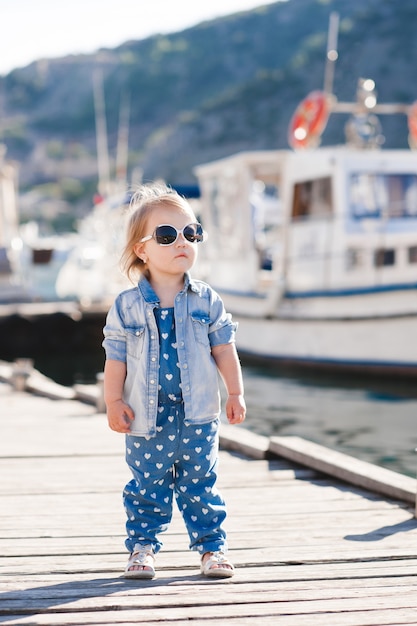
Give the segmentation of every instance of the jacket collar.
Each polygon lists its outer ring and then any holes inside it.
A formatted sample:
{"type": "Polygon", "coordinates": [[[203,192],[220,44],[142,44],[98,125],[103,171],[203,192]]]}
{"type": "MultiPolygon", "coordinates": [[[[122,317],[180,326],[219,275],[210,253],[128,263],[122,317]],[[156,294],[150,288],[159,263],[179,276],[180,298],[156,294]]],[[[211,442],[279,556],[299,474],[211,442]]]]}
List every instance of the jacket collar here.
{"type": "MultiPolygon", "coordinates": [[[[155,292],[150,284],[149,280],[144,275],[139,279],[138,287],[145,301],[150,304],[159,304],[159,299],[155,292]]],[[[197,286],[190,276],[187,271],[184,278],[184,287],[182,291],[185,292],[189,289],[195,292],[200,292],[197,286]]]]}

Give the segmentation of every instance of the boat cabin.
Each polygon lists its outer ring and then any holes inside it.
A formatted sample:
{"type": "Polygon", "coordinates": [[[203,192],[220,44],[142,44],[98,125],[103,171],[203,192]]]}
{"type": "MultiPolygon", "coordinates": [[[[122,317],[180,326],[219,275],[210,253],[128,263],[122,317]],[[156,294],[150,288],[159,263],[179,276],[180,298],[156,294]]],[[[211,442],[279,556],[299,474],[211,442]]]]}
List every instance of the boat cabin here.
{"type": "Polygon", "coordinates": [[[417,286],[417,153],[410,151],[357,150],[347,146],[298,151],[271,151],[245,152],[211,163],[198,166],[195,171],[201,188],[201,218],[209,234],[205,255],[207,278],[221,291],[239,292],[261,296],[267,294],[273,284],[279,283],[286,298],[321,297],[349,293],[417,286]]]}

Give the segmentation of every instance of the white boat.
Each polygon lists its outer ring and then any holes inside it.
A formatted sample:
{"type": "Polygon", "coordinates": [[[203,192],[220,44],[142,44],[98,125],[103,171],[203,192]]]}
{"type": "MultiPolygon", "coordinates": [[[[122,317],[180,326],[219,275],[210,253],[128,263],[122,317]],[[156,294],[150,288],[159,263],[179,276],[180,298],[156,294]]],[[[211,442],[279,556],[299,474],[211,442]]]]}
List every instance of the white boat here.
{"type": "Polygon", "coordinates": [[[59,298],[77,300],[83,305],[87,306],[98,303],[102,306],[110,306],[117,294],[130,285],[120,270],[119,263],[125,235],[126,217],[130,196],[124,191],[120,191],[99,200],[94,206],[89,215],[82,220],[79,225],[76,243],[58,273],[55,285],[55,289],[59,298]]]}
{"type": "Polygon", "coordinates": [[[0,303],[26,302],[33,299],[34,295],[25,283],[22,265],[22,257],[23,243],[19,233],[19,221],[17,197],[17,168],[16,164],[6,159],[6,148],[4,144],[0,144],[0,303]]]}
{"type": "Polygon", "coordinates": [[[237,346],[242,356],[258,360],[333,370],[339,369],[417,376],[417,152],[413,150],[381,150],[381,132],[378,113],[400,112],[407,114],[412,148],[417,140],[416,105],[377,104],[373,81],[359,81],[357,103],[339,103],[329,91],[313,92],[300,104],[290,124],[289,135],[291,150],[245,152],[194,168],[201,190],[201,218],[209,236],[199,271],[220,293],[228,309],[239,323],[237,346]],[[348,110],[353,114],[348,124],[346,146],[317,147],[329,113],[348,110]]]}

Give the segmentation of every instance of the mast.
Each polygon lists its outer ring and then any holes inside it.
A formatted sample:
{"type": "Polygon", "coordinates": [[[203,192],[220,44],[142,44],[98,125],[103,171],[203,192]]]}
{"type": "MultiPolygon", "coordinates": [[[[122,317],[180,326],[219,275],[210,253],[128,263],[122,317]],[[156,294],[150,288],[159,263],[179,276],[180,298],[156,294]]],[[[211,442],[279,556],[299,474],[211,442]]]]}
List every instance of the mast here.
{"type": "Polygon", "coordinates": [[[324,84],[324,92],[329,95],[332,94],[335,68],[335,63],[338,57],[337,46],[338,40],[339,18],[339,14],[335,12],[330,13],[329,23],[325,71],[324,84]]]}
{"type": "Polygon", "coordinates": [[[105,197],[109,194],[110,188],[110,171],[106,121],[105,110],[105,103],[103,85],[103,78],[101,70],[96,69],[93,74],[94,103],[95,109],[96,135],[98,174],[98,190],[101,196],[105,197]]]}
{"type": "Polygon", "coordinates": [[[125,186],[127,181],[128,151],[128,131],[129,127],[130,105],[129,98],[124,94],[121,99],[119,119],[118,139],[117,143],[116,164],[116,179],[118,186],[125,186]]]}

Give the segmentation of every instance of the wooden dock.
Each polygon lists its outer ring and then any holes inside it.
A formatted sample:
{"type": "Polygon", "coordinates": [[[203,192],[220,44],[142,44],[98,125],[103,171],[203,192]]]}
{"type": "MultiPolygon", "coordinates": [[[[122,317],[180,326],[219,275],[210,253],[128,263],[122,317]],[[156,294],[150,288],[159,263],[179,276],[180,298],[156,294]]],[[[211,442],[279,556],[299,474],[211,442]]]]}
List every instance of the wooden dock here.
{"type": "MultiPolygon", "coordinates": [[[[399,489],[405,488],[404,499],[395,499],[352,485],[271,453],[271,444],[239,427],[223,427],[220,486],[229,506],[228,528],[231,556],[237,568],[233,579],[214,581],[201,577],[197,553],[190,553],[184,525],[177,511],[157,560],[157,577],[151,581],[131,581],[121,577],[126,559],[123,543],[124,525],[121,490],[128,476],[124,460],[123,437],[108,430],[105,416],[92,404],[68,395],[64,398],[45,387],[44,394],[19,392],[3,379],[0,383],[0,624],[9,625],[69,626],[148,624],[215,626],[233,625],[326,626],[373,626],[417,624],[417,524],[408,493],[409,484],[399,476],[399,489]]],[[[286,456],[304,454],[299,440],[291,442],[286,452],[284,440],[274,442],[286,456]]]]}

